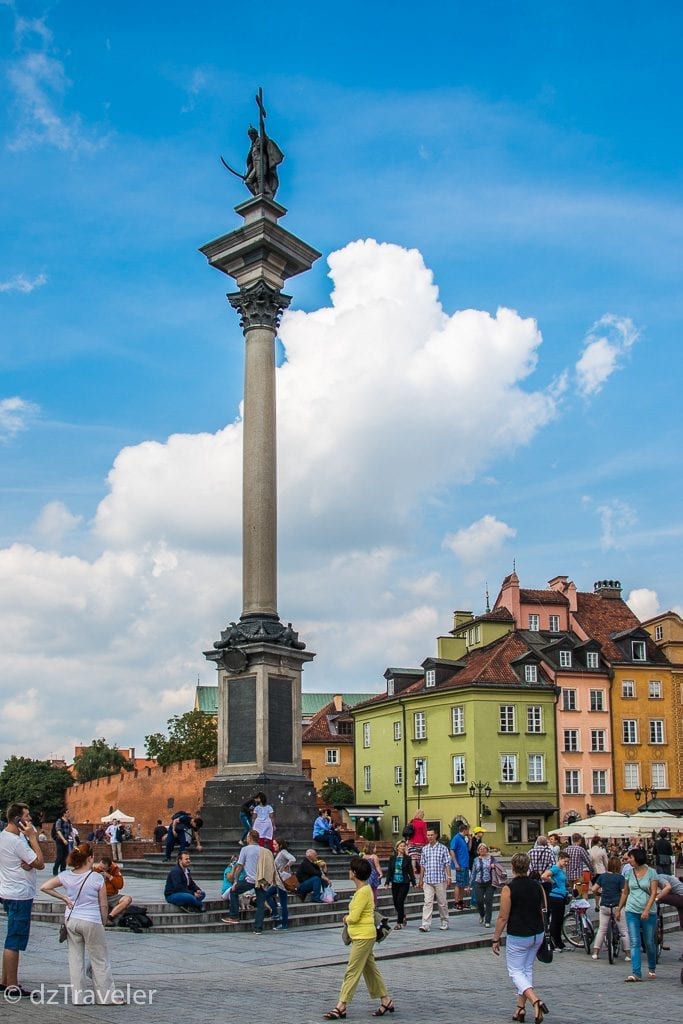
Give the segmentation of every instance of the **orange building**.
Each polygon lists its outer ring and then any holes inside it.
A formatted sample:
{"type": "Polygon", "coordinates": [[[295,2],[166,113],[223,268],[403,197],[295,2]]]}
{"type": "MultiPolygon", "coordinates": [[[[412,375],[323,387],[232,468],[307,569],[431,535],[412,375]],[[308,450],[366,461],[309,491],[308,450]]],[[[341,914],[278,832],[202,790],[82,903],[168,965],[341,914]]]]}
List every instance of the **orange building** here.
{"type": "Polygon", "coordinates": [[[354,788],[354,743],[353,720],[349,712],[349,705],[343,701],[341,695],[335,695],[330,703],[317,712],[308,725],[304,727],[302,735],[302,758],[310,763],[310,777],[318,792],[326,781],[341,781],[354,788]]]}
{"type": "Polygon", "coordinates": [[[672,682],[671,691],[673,716],[671,730],[671,793],[662,793],[656,804],[658,809],[680,814],[683,810],[683,620],[680,615],[673,611],[666,611],[642,623],[643,628],[647,631],[672,665],[672,682]]]}

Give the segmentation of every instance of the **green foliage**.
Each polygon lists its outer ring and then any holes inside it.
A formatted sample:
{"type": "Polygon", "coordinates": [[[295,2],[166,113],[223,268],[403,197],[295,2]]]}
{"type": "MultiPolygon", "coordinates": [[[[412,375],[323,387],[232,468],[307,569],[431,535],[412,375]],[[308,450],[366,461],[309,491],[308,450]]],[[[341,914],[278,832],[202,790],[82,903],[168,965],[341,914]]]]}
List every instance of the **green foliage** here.
{"type": "Polygon", "coordinates": [[[345,806],[354,803],[355,799],[354,791],[350,786],[343,782],[339,781],[331,781],[327,780],[321,787],[320,794],[323,801],[331,806],[345,806]]]}
{"type": "Polygon", "coordinates": [[[90,745],[74,758],[74,771],[77,782],[86,782],[101,777],[116,774],[122,770],[128,771],[134,769],[134,763],[126,758],[117,747],[108,745],[104,738],[94,739],[90,745]]]}
{"type": "Polygon", "coordinates": [[[52,821],[61,813],[66,803],[65,792],[74,782],[70,773],[64,767],[53,767],[49,761],[34,760],[24,757],[11,756],[6,762],[0,774],[0,807],[4,816],[8,804],[16,801],[28,804],[34,821],[52,821]]]}
{"type": "Polygon", "coordinates": [[[217,724],[214,718],[198,710],[193,710],[182,715],[173,717],[168,720],[168,737],[161,733],[152,734],[145,737],[147,757],[156,758],[163,767],[181,760],[197,759],[203,768],[217,765],[217,724]]]}

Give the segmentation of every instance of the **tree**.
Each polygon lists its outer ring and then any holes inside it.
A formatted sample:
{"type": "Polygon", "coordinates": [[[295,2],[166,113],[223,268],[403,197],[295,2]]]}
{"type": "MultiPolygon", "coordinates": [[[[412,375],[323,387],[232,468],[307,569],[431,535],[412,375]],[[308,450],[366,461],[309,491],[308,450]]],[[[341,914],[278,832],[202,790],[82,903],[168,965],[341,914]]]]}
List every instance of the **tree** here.
{"type": "Polygon", "coordinates": [[[354,791],[350,786],[343,782],[327,780],[321,787],[320,794],[324,802],[332,806],[342,806],[354,803],[355,798],[354,791]]]}
{"type": "Polygon", "coordinates": [[[125,757],[117,747],[108,745],[104,738],[95,739],[74,758],[74,773],[78,782],[86,782],[96,778],[116,774],[122,770],[129,771],[134,768],[134,763],[125,757]]]}
{"type": "Polygon", "coordinates": [[[54,821],[66,805],[65,791],[74,783],[73,777],[65,767],[55,767],[48,761],[35,760],[24,757],[12,756],[6,761],[0,774],[0,804],[3,814],[9,804],[16,801],[28,804],[35,820],[54,821]]]}
{"type": "Polygon", "coordinates": [[[198,759],[202,768],[217,765],[217,724],[214,718],[198,710],[193,710],[180,716],[176,715],[168,720],[168,738],[162,732],[145,736],[146,752],[149,758],[155,757],[162,767],[181,760],[198,759]]]}

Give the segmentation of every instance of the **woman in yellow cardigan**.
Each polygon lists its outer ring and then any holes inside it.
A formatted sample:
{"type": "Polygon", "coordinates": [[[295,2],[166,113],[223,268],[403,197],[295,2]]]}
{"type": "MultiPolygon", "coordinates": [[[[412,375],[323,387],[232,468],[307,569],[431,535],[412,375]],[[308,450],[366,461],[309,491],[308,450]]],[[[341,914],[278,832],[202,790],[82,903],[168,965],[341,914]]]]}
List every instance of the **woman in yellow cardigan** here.
{"type": "Polygon", "coordinates": [[[372,997],[381,999],[380,1005],[372,1016],[380,1016],[394,1012],[395,1007],[374,959],[373,950],[376,939],[376,927],[374,921],[374,901],[372,891],[368,883],[372,868],[370,862],[360,857],[352,857],[349,863],[349,872],[357,890],[349,903],[349,912],[343,919],[348,928],[349,936],[352,940],[348,964],[342,983],[339,999],[335,1007],[323,1016],[325,1020],[345,1019],[348,1004],[352,999],[362,976],[372,997]]]}

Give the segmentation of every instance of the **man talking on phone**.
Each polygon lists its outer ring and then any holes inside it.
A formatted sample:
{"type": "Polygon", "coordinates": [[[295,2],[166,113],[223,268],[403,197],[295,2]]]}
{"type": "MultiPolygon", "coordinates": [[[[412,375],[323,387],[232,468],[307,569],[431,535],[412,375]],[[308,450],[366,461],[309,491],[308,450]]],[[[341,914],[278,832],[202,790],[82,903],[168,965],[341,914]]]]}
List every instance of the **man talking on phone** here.
{"type": "Polygon", "coordinates": [[[7,930],[3,952],[0,991],[13,996],[30,996],[30,992],[22,988],[18,982],[19,953],[27,948],[30,926],[32,905],[36,892],[36,872],[44,867],[44,860],[38,840],[38,832],[32,823],[28,806],[24,803],[14,802],[7,808],[7,826],[0,834],[0,894],[7,916],[7,930]]]}

